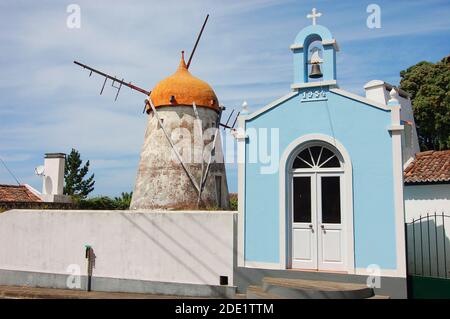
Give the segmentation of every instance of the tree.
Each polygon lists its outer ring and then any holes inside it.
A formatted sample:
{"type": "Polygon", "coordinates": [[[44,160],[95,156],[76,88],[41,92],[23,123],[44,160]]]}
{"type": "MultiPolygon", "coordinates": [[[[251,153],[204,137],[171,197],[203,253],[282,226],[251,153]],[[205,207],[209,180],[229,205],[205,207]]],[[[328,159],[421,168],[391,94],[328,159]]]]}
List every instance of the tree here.
{"type": "Polygon", "coordinates": [[[77,205],[78,209],[95,210],[114,210],[119,209],[115,200],[107,196],[100,196],[96,197],[79,200],[77,201],[77,205]]]}
{"type": "Polygon", "coordinates": [[[126,192],[122,192],[120,197],[111,198],[107,196],[99,196],[91,198],[85,199],[81,199],[77,198],[76,202],[78,209],[99,210],[128,210],[130,205],[132,196],[132,192],[130,193],[126,192]]]}
{"type": "Polygon", "coordinates": [[[404,90],[411,94],[412,103],[416,125],[417,125],[420,145],[422,150],[439,150],[450,149],[450,56],[447,56],[439,62],[434,64],[429,62],[420,62],[404,71],[400,73],[401,78],[400,87],[404,90]]]}
{"type": "Polygon", "coordinates": [[[122,192],[120,197],[115,197],[114,200],[116,204],[117,209],[125,210],[129,209],[131,202],[133,192],[127,193],[129,192],[122,192]]]}
{"type": "Polygon", "coordinates": [[[237,209],[238,211],[238,197],[237,193],[231,193],[229,194],[229,198],[230,210],[236,211],[237,209]]]}
{"type": "Polygon", "coordinates": [[[80,199],[85,199],[89,193],[93,192],[95,183],[94,178],[94,173],[89,178],[85,178],[88,173],[90,164],[89,159],[83,167],[82,162],[80,154],[76,149],[72,149],[70,154],[67,157],[65,163],[65,181],[64,194],[73,196],[80,199]]]}

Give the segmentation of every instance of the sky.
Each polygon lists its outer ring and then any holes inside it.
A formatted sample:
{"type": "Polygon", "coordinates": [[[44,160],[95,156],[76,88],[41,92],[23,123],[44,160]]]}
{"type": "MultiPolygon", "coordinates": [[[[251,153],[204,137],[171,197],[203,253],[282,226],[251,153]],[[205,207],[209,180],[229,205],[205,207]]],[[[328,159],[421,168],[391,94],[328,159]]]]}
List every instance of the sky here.
{"type": "MultiPolygon", "coordinates": [[[[149,1],[101,0],[41,1],[1,0],[0,6],[0,156],[19,180],[41,190],[42,179],[34,174],[34,168],[43,164],[44,154],[50,152],[69,153],[72,148],[78,149],[84,160],[89,160],[96,180],[94,195],[114,196],[133,189],[147,118],[142,113],[145,95],[122,88],[118,101],[114,102],[115,92],[109,83],[100,97],[103,80],[72,64],[75,59],[151,90],[157,82],[174,72],[178,66],[181,49],[190,52],[207,12],[210,18],[190,68],[191,73],[211,84],[226,110],[239,109],[245,100],[252,112],[290,92],[293,76],[292,53],[289,49],[299,31],[312,22],[305,17],[315,6],[322,14],[317,23],[328,27],[341,47],[337,59],[338,84],[340,88],[360,95],[364,94],[363,85],[376,78],[398,86],[401,71],[423,60],[435,62],[450,54],[450,0],[368,1],[231,0],[149,1]],[[67,6],[76,3],[81,10],[81,28],[67,28],[67,6]],[[366,10],[369,4],[377,4],[381,10],[381,28],[368,28],[366,22],[369,15],[366,10]]],[[[237,169],[231,163],[226,167],[230,192],[237,192],[237,169]]],[[[15,180],[0,163],[0,184],[16,184],[15,180]]]]}

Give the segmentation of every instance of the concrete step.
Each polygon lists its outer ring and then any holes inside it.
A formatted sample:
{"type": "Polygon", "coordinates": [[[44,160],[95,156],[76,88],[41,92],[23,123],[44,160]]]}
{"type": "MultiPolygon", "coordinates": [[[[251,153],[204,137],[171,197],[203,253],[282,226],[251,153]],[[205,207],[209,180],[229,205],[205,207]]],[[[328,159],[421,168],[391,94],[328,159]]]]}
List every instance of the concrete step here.
{"type": "Polygon", "coordinates": [[[264,291],[261,287],[257,286],[248,286],[247,291],[247,299],[283,299],[283,297],[271,294],[264,291]]]}
{"type": "Polygon", "coordinates": [[[390,298],[389,296],[379,295],[375,295],[373,296],[365,299],[390,299],[390,298]]]}
{"type": "Polygon", "coordinates": [[[373,297],[374,293],[373,289],[363,284],[346,283],[327,281],[323,281],[299,279],[273,278],[266,277],[262,281],[262,287],[263,291],[269,294],[279,296],[288,299],[363,299],[373,297]]]}

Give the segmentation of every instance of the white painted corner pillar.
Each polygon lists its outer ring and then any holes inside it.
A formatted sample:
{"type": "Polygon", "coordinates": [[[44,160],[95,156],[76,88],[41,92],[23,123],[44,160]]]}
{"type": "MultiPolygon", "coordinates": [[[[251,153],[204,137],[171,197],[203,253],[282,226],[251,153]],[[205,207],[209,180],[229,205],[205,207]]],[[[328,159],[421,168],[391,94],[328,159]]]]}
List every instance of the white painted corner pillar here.
{"type": "Polygon", "coordinates": [[[397,275],[401,277],[406,277],[406,255],[405,232],[404,224],[405,220],[403,186],[403,171],[402,148],[402,133],[404,128],[401,124],[401,118],[400,113],[401,107],[398,98],[398,93],[394,87],[390,92],[390,99],[387,103],[391,110],[391,125],[389,129],[392,139],[393,169],[395,218],[396,230],[396,245],[397,267],[397,275]]]}
{"type": "Polygon", "coordinates": [[[246,127],[245,123],[248,112],[246,103],[244,101],[243,110],[238,118],[238,128],[232,131],[232,135],[236,138],[237,144],[238,182],[238,230],[237,234],[238,238],[237,257],[237,263],[238,267],[245,267],[245,171],[246,149],[245,145],[247,140],[246,127]]]}

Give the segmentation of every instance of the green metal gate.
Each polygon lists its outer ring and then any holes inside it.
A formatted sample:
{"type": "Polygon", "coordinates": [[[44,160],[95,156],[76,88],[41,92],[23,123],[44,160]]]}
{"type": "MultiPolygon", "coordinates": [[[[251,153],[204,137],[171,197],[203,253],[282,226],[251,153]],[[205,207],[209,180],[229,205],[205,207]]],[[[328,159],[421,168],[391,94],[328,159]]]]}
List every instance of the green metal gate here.
{"type": "Polygon", "coordinates": [[[405,224],[405,228],[407,248],[408,278],[408,294],[409,298],[439,298],[450,299],[450,273],[449,269],[450,245],[446,230],[449,226],[450,220],[450,216],[443,213],[439,214],[426,214],[405,224]]]}

